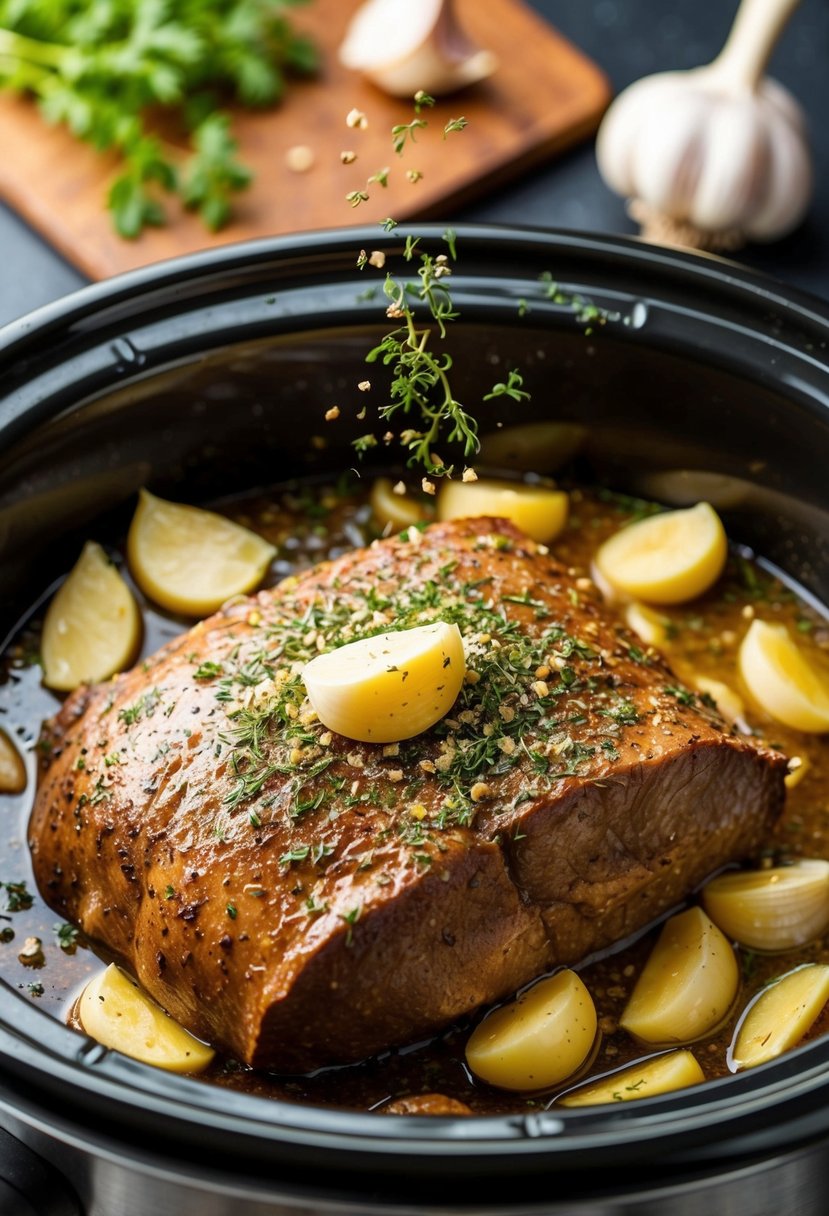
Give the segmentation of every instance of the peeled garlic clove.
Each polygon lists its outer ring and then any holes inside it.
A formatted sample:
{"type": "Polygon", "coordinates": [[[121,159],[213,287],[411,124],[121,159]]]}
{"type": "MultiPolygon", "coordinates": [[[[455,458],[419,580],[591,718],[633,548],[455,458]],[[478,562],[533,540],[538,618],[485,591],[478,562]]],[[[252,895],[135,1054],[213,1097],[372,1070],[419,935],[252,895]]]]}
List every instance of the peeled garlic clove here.
{"type": "Polygon", "coordinates": [[[739,973],[733,950],[725,936],[700,908],[695,907],[668,919],[636,984],[620,1021],[622,1027],[641,1041],[650,1044],[689,1043],[707,1034],[723,1021],[734,1002],[739,982],[739,973]]]}
{"type": "Polygon", "coordinates": [[[415,5],[409,0],[367,0],[352,18],[339,52],[340,60],[345,67],[362,72],[378,86],[393,96],[410,97],[421,91],[438,96],[478,82],[491,75],[497,66],[497,58],[492,52],[475,48],[458,25],[451,0],[419,0],[415,5]]]}
{"type": "Polygon", "coordinates": [[[383,529],[389,526],[396,531],[400,531],[423,522],[425,513],[421,505],[407,493],[400,494],[395,493],[393,484],[389,478],[377,478],[373,484],[370,496],[370,504],[377,524],[383,529]]]}
{"type": "Polygon", "coordinates": [[[142,626],[139,610],[131,591],[100,545],[87,541],[78,561],[49,604],[44,622],[41,649],[45,685],[59,691],[71,691],[82,684],[101,681],[126,668],[134,658],[140,642],[142,626]]]}
{"type": "Polygon", "coordinates": [[[705,1078],[701,1067],[691,1052],[686,1050],[678,1050],[645,1060],[575,1089],[558,1100],[557,1105],[575,1107],[624,1102],[671,1092],[703,1082],[705,1078]]]}
{"type": "Polygon", "coordinates": [[[668,623],[665,618],[643,604],[634,601],[629,604],[625,611],[625,620],[628,627],[647,645],[657,647],[665,645],[668,637],[668,623]]]}
{"type": "Polygon", "coordinates": [[[222,516],[196,507],[165,501],[142,489],[128,535],[127,554],[131,571],[142,591],[161,607],[186,616],[203,616],[217,610],[230,596],[251,591],[260,583],[276,550],[260,536],[222,516]]]}
{"type": "Polygon", "coordinates": [[[581,449],[587,434],[586,427],[573,423],[539,422],[522,424],[493,431],[482,437],[478,459],[481,463],[491,467],[521,472],[552,473],[568,462],[581,449]]]}
{"type": "Polygon", "coordinates": [[[732,723],[745,718],[745,706],[741,697],[725,683],[709,677],[698,676],[693,679],[693,686],[701,693],[711,698],[714,702],[720,714],[727,722],[732,723]]]}
{"type": "Polygon", "coordinates": [[[4,730],[0,727],[0,794],[19,794],[26,788],[27,778],[25,764],[15,744],[4,730]]]}
{"type": "Polygon", "coordinates": [[[448,713],[462,688],[466,665],[461,635],[456,624],[439,623],[376,635],[322,654],[307,664],[302,673],[309,699],[323,725],[348,738],[364,742],[389,743],[411,738],[428,729],[448,713]]]}
{"type": "Polygon", "coordinates": [[[728,1053],[729,1068],[735,1072],[765,1063],[797,1045],[811,1029],[829,998],[829,965],[807,964],[788,973],[764,989],[746,1011],[737,1029],[733,1043],[728,1053]]]}
{"type": "Polygon", "coordinates": [[[474,482],[444,481],[439,492],[436,511],[440,520],[486,516],[508,519],[534,540],[544,543],[556,538],[566,525],[569,508],[569,498],[566,492],[546,487],[506,481],[480,479],[474,482]]]}
{"type": "Polygon", "coordinates": [[[90,981],[82,993],[78,1007],[78,1015],[84,1031],[103,1045],[139,1061],[177,1073],[195,1073],[203,1071],[211,1062],[215,1054],[212,1049],[191,1035],[156,1004],[116,965],[112,964],[90,981]]]}
{"type": "Polygon", "coordinates": [[[531,1091],[547,1088],[567,1079],[581,1068],[594,1046],[597,1030],[597,1016],[590,993],[575,972],[566,969],[536,983],[515,1001],[488,1014],[471,1035],[466,1047],[466,1060],[472,1072],[486,1082],[499,1088],[517,1091],[531,1091]]]}
{"type": "Polygon", "coordinates": [[[819,937],[829,925],[829,862],[818,859],[802,859],[789,866],[753,871],[734,871],[721,874],[706,884],[702,894],[702,902],[709,916],[729,938],[752,950],[773,951],[794,949],[819,937]]]}
{"type": "Polygon", "coordinates": [[[785,626],[760,620],[754,620],[741,644],[738,656],[739,673],[753,700],[767,713],[778,721],[797,730],[812,733],[829,732],[829,683],[806,657],[794,641],[785,626]]]}
{"type": "Polygon", "coordinates": [[[596,554],[595,566],[616,591],[655,604],[675,604],[695,599],[709,589],[720,576],[727,557],[727,539],[719,517],[710,505],[703,502],[691,508],[658,513],[628,525],[605,541],[596,554]]]}

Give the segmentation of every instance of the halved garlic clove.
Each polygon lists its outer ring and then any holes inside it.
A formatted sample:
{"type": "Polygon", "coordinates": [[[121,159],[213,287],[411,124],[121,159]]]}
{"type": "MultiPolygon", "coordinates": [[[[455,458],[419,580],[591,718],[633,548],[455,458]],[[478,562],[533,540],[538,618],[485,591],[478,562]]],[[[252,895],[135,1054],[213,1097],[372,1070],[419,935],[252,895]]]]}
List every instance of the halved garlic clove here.
{"type": "Polygon", "coordinates": [[[307,664],[302,673],[309,699],[323,725],[348,738],[364,742],[389,743],[411,738],[425,731],[447,714],[462,688],[466,669],[462,638],[457,624],[439,623],[375,635],[322,654],[307,664]]]}
{"type": "Polygon", "coordinates": [[[565,1080],[581,1068],[593,1048],[597,1033],[597,1016],[591,996],[584,984],[575,972],[565,968],[549,978],[537,982],[514,1001],[488,1014],[473,1032],[467,1044],[466,1060],[473,1073],[489,1084],[503,1089],[526,1092],[548,1088],[565,1080]]]}
{"type": "Polygon", "coordinates": [[[759,1065],[775,1058],[798,1044],[812,1027],[829,999],[829,966],[818,964],[807,964],[788,973],[765,988],[747,1009],[738,1025],[728,1056],[729,1067],[736,1072],[759,1065]]]}
{"type": "Polygon", "coordinates": [[[793,640],[785,625],[754,619],[740,646],[738,661],[740,675],[750,695],[760,708],[778,721],[794,729],[810,733],[829,732],[829,683],[793,640]]]}
{"type": "Polygon", "coordinates": [[[78,561],[49,604],[44,622],[41,648],[44,684],[57,691],[72,691],[82,684],[101,681],[128,667],[139,647],[142,630],[141,616],[133,594],[100,545],[87,541],[78,561]]]}
{"type": "Polygon", "coordinates": [[[400,531],[423,522],[426,516],[422,506],[406,492],[397,493],[391,480],[387,478],[379,478],[374,481],[370,495],[370,504],[376,522],[382,531],[389,527],[394,531],[400,531]]]}
{"type": "Polygon", "coordinates": [[[713,700],[720,715],[729,723],[742,722],[745,717],[745,705],[741,697],[724,682],[705,676],[696,676],[693,680],[694,687],[701,693],[708,696],[713,700]]]}
{"type": "Polygon", "coordinates": [[[253,532],[218,514],[188,505],[166,501],[142,489],[128,535],[127,554],[131,571],[142,591],[161,607],[186,616],[204,616],[216,610],[233,595],[251,591],[260,583],[276,551],[272,545],[253,532]]]}
{"type": "Polygon", "coordinates": [[[549,474],[556,472],[580,450],[587,436],[587,428],[577,423],[538,422],[518,425],[492,431],[482,437],[478,457],[481,464],[494,468],[549,474]]]}
{"type": "Polygon", "coordinates": [[[701,1083],[705,1079],[703,1071],[693,1054],[687,1050],[676,1050],[640,1062],[632,1066],[626,1067],[567,1093],[556,1103],[561,1106],[574,1107],[624,1102],[671,1092],[701,1083]]]}
{"type": "Polygon", "coordinates": [[[628,1001],[619,1024],[637,1039],[647,1044],[689,1043],[709,1033],[723,1021],[733,1004],[739,984],[739,973],[733,949],[721,931],[700,908],[694,907],[672,917],[666,922],[628,1001]]]}
{"type": "Polygon", "coordinates": [[[78,1015],[83,1031],[103,1045],[139,1061],[176,1073],[195,1073],[203,1071],[211,1062],[215,1054],[211,1048],[191,1035],[148,996],[114,963],[87,983],[78,1004],[78,1015]]]}
{"type": "Polygon", "coordinates": [[[602,544],[594,559],[596,567],[617,592],[654,604],[675,604],[695,599],[711,587],[721,574],[727,557],[727,539],[720,518],[708,503],[702,502],[691,508],[663,512],[627,525],[602,544]]]}
{"type": "Polygon", "coordinates": [[[24,761],[13,741],[4,730],[0,727],[0,794],[19,794],[26,788],[27,776],[24,761]]]}
{"type": "Polygon", "coordinates": [[[475,48],[457,23],[452,0],[419,0],[416,5],[407,0],[367,0],[353,16],[339,51],[339,59],[345,67],[361,72],[378,86],[393,96],[410,97],[420,91],[439,96],[481,81],[493,73],[497,66],[497,58],[491,51],[475,48]]]}
{"type": "Polygon", "coordinates": [[[543,486],[497,480],[481,479],[474,482],[444,481],[439,492],[436,511],[440,520],[487,516],[508,519],[534,540],[544,544],[552,540],[565,528],[569,509],[569,498],[566,492],[543,486]]]}
{"type": "Polygon", "coordinates": [[[668,639],[668,620],[646,605],[634,601],[627,605],[625,612],[625,620],[628,627],[643,641],[649,646],[660,647],[665,645],[668,639]]]}
{"type": "Polygon", "coordinates": [[[752,950],[773,952],[794,949],[816,939],[829,927],[829,862],[819,859],[802,859],[789,866],[750,871],[734,871],[722,873],[705,885],[701,899],[708,915],[729,938],[752,950]]]}

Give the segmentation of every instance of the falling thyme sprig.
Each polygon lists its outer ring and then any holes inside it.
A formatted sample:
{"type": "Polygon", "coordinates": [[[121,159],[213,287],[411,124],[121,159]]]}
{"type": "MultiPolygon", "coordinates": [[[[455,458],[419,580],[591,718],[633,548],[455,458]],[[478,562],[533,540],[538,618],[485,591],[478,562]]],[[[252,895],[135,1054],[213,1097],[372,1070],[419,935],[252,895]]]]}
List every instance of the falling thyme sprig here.
{"type": "MultiPolygon", "coordinates": [[[[448,325],[458,317],[449,286],[453,263],[457,260],[456,233],[448,228],[442,235],[447,250],[436,254],[422,248],[420,238],[406,236],[402,256],[407,265],[416,265],[416,278],[407,280],[387,271],[384,290],[387,301],[386,317],[399,323],[365,356],[368,364],[379,363],[390,369],[392,377],[386,401],[378,407],[378,418],[383,425],[407,415],[413,423],[400,431],[399,440],[408,453],[408,466],[420,465],[432,476],[451,475],[454,465],[446,464],[436,450],[443,442],[460,446],[467,461],[479,451],[478,423],[456,394],[452,379],[453,360],[445,345],[448,325]]],[[[421,90],[414,96],[415,118],[391,128],[394,151],[400,156],[428,124],[421,112],[435,104],[433,98],[421,90]]],[[[528,398],[520,372],[509,370],[506,381],[495,384],[484,400],[507,396],[518,402],[528,398]]],[[[387,254],[360,250],[358,268],[386,266],[387,254]]],[[[352,441],[359,455],[378,446],[378,436],[369,432],[352,441]]],[[[444,124],[443,137],[466,128],[468,119],[460,116],[444,124]]],[[[352,191],[346,199],[353,207],[369,199],[366,191],[352,191]]],[[[367,184],[387,185],[389,169],[385,168],[368,179],[367,184]]],[[[385,232],[397,230],[397,222],[390,217],[380,222],[385,232]]],[[[410,182],[417,182],[423,174],[409,168],[405,174],[410,182]]],[[[388,442],[396,436],[387,430],[383,441],[388,442]]]]}
{"type": "MultiPolygon", "coordinates": [[[[435,450],[440,443],[460,444],[467,461],[478,451],[478,422],[456,395],[451,377],[453,362],[451,354],[438,346],[447,338],[447,326],[458,317],[448,284],[457,255],[455,231],[447,228],[442,237],[448,251],[435,254],[421,248],[420,238],[406,237],[402,256],[407,263],[417,262],[416,282],[403,280],[388,272],[383,288],[388,302],[386,316],[402,323],[388,333],[366,356],[367,363],[381,363],[393,372],[387,401],[378,408],[379,419],[385,424],[401,414],[417,416],[420,424],[401,430],[400,441],[409,453],[409,466],[422,465],[430,475],[451,475],[454,466],[445,464],[435,450]]],[[[511,370],[506,381],[496,384],[483,400],[506,396],[518,401],[528,398],[520,372],[511,370]]],[[[363,435],[353,442],[357,451],[361,453],[378,444],[375,435],[363,435]]],[[[358,264],[362,268],[368,261],[362,254],[358,264]]],[[[393,221],[382,222],[388,231],[393,221]]]]}

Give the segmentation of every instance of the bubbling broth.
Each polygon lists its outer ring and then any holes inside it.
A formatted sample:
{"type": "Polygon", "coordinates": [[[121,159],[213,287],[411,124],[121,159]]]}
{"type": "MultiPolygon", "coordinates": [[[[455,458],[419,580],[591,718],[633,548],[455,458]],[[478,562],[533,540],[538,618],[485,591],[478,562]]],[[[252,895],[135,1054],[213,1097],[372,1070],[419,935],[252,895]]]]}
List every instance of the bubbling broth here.
{"type": "MultiPolygon", "coordinates": [[[[829,859],[829,734],[805,733],[775,721],[755,705],[744,706],[738,659],[741,644],[755,619],[786,627],[810,667],[825,676],[829,654],[829,623],[788,581],[750,554],[731,547],[724,572],[709,591],[685,603],[660,608],[619,605],[633,631],[656,639],[678,679],[677,697],[724,686],[737,696],[734,731],[752,732],[791,759],[787,804],[755,864],[772,870],[805,859],[829,859]]],[[[593,1047],[576,1073],[539,1091],[508,1092],[475,1077],[466,1060],[467,1044],[483,1013],[463,1020],[432,1041],[386,1052],[359,1064],[321,1069],[306,1076],[279,1076],[218,1057],[202,1076],[205,1081],[266,1096],[360,1110],[397,1109],[439,1113],[457,1111],[491,1114],[550,1106],[577,1085],[660,1053],[666,1045],[647,1047],[621,1026],[630,997],[660,934],[659,925],[574,967],[595,1006],[597,1031],[593,1047]],[[442,1095],[420,1104],[421,1095],[442,1095]]],[[[110,958],[72,926],[59,922],[35,889],[25,836],[34,793],[36,757],[42,722],[59,709],[59,698],[43,686],[40,662],[43,622],[40,610],[33,610],[4,655],[0,693],[0,726],[26,762],[26,789],[0,795],[3,831],[0,835],[0,977],[59,1019],[74,1021],[72,1010],[81,988],[110,958]]],[[[223,513],[265,539],[276,550],[263,585],[268,586],[313,565],[371,542],[382,530],[366,494],[352,486],[301,484],[221,505],[223,513]]],[[[736,1028],[746,1009],[771,982],[807,963],[829,967],[829,907],[816,939],[788,950],[733,945],[738,975],[737,994],[718,1024],[687,1045],[706,1080],[728,1074],[736,1028]]],[[[592,579],[596,550],[627,522],[650,514],[650,504],[587,487],[570,490],[569,520],[550,548],[575,581],[592,579]]],[[[191,623],[153,606],[132,581],[123,551],[112,554],[140,605],[144,628],[139,662],[191,623]]],[[[829,1031],[829,1013],[824,1006],[800,1042],[829,1031]]],[[[416,508],[427,515],[434,507],[425,497],[416,508]]],[[[699,892],[689,898],[687,907],[699,906],[699,892]]]]}

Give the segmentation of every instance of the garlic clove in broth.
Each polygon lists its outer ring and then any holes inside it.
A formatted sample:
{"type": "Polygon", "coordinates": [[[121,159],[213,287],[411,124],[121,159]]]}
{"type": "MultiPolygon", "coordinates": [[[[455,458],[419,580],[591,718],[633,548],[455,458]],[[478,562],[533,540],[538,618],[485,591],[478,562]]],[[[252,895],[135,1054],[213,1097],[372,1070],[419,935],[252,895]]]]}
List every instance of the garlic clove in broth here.
{"type": "Polygon", "coordinates": [[[757,1066],[775,1058],[798,1044],[813,1026],[829,998],[829,966],[818,964],[807,964],[791,971],[765,988],[744,1013],[728,1052],[729,1067],[734,1072],[757,1066]]]}
{"type": "Polygon", "coordinates": [[[771,241],[788,233],[803,219],[812,194],[812,166],[803,114],[797,102],[782,86],[762,75],[780,30],[799,0],[744,0],[725,48],[715,62],[695,70],[660,73],[635,82],[615,100],[604,119],[597,138],[597,158],[601,174],[612,189],[633,201],[631,212],[645,223],[644,235],[703,248],[737,248],[747,240],[771,241]]]}
{"type": "Polygon", "coordinates": [[[713,700],[720,715],[729,723],[745,722],[745,706],[743,700],[730,686],[723,682],[707,676],[698,676],[693,679],[693,684],[697,691],[713,700]]]}
{"type": "Polygon", "coordinates": [[[454,10],[453,0],[419,0],[415,5],[409,0],[366,0],[352,18],[339,52],[340,60],[345,67],[361,72],[376,85],[393,96],[410,97],[419,91],[440,96],[481,81],[492,74],[497,66],[497,58],[491,51],[478,48],[471,43],[459,25],[454,10]]]}
{"type": "Polygon", "coordinates": [[[591,996],[580,977],[571,969],[562,969],[552,976],[538,981],[512,1002],[489,1013],[473,1032],[467,1044],[466,1059],[472,1072],[487,1083],[506,1090],[532,1092],[560,1083],[580,1070],[597,1041],[597,1015],[591,996]]]}
{"type": "Polygon", "coordinates": [[[195,1074],[204,1070],[212,1061],[215,1054],[212,1048],[194,1037],[173,1019],[115,964],[110,964],[105,970],[92,978],[86,986],[78,1002],[78,1016],[84,1031],[104,1046],[137,1060],[172,1072],[195,1074]]]}
{"type": "Polygon", "coordinates": [[[752,871],[733,871],[720,874],[706,885],[702,894],[702,902],[709,916],[729,938],[753,950],[770,952],[794,949],[816,939],[829,927],[829,862],[819,859],[802,859],[789,866],[752,871]]]}
{"type": "Polygon", "coordinates": [[[488,516],[507,519],[537,542],[548,543],[557,537],[566,526],[569,510],[569,497],[567,492],[547,486],[489,479],[481,479],[471,482],[444,480],[437,498],[437,516],[439,520],[488,516]]]}
{"type": "Polygon", "coordinates": [[[659,647],[664,646],[668,639],[669,620],[646,605],[634,600],[628,604],[624,614],[627,626],[633,632],[648,646],[659,647]]]}
{"type": "Polygon", "coordinates": [[[741,678],[753,702],[774,719],[794,729],[809,733],[829,733],[829,678],[816,662],[816,656],[798,645],[785,625],[760,619],[754,619],[740,645],[738,656],[738,667],[741,678]]]}
{"type": "Polygon", "coordinates": [[[699,1063],[689,1050],[674,1050],[636,1063],[572,1090],[558,1100],[558,1105],[569,1107],[579,1107],[630,1101],[676,1091],[702,1082],[705,1078],[699,1063]]]}
{"type": "Polygon", "coordinates": [[[25,789],[27,781],[26,768],[22,757],[15,744],[7,733],[0,727],[0,794],[19,794],[25,789]]]}
{"type": "Polygon", "coordinates": [[[698,906],[669,918],[638,979],[620,1020],[620,1025],[637,1039],[647,1044],[689,1043],[714,1030],[726,1017],[735,999],[739,983],[739,973],[733,949],[722,932],[698,906]]]}
{"type": "Polygon", "coordinates": [[[375,521],[382,530],[389,528],[394,531],[401,531],[406,528],[420,524],[426,519],[426,514],[422,505],[407,492],[402,482],[394,483],[388,478],[377,478],[373,484],[370,496],[370,503],[375,521]]]}
{"type": "Polygon", "coordinates": [[[88,541],[75,565],[50,602],[44,621],[41,648],[44,685],[57,691],[72,691],[82,684],[101,681],[128,667],[137,653],[142,635],[142,620],[136,600],[126,582],[99,544],[88,541]]]}
{"type": "Polygon", "coordinates": [[[617,594],[643,600],[650,604],[667,605],[682,603],[696,598],[709,589],[720,576],[727,558],[727,539],[722,523],[710,504],[702,502],[690,508],[657,513],[628,524],[603,542],[594,558],[593,579],[599,573],[617,594]]]}

